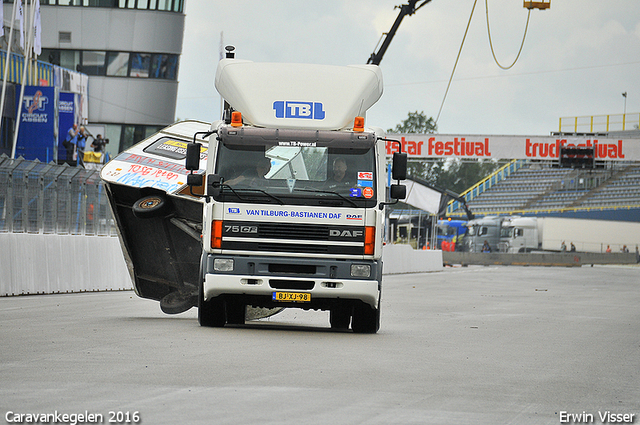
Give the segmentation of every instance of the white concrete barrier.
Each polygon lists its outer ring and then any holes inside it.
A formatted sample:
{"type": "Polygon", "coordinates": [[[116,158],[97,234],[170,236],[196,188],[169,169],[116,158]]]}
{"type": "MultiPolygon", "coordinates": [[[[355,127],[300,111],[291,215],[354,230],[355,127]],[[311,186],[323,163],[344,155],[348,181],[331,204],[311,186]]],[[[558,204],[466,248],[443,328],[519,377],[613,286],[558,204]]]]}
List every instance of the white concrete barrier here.
{"type": "Polygon", "coordinates": [[[441,271],[443,268],[442,250],[414,250],[411,246],[404,244],[390,244],[383,247],[383,274],[417,273],[441,271]]]}
{"type": "Polygon", "coordinates": [[[41,294],[132,289],[132,281],[126,265],[118,238],[110,237],[28,234],[6,233],[0,235],[0,296],[28,294],[41,294]]]}
{"type": "MultiPolygon", "coordinates": [[[[0,296],[31,294],[45,294],[132,289],[132,281],[124,259],[118,238],[112,237],[1,233],[0,238],[0,296]]],[[[408,245],[386,245],[383,250],[384,274],[391,274],[429,272],[442,270],[443,266],[442,252],[438,250],[414,250],[408,245]]]]}

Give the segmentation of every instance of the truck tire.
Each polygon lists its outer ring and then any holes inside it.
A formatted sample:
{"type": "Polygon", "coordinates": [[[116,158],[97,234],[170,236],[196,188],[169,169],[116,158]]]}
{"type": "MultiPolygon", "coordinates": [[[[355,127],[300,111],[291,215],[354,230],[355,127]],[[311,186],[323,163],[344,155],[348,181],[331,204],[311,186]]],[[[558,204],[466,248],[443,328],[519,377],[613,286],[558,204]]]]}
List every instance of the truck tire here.
{"type": "Polygon", "coordinates": [[[332,329],[348,329],[351,321],[351,311],[348,307],[340,306],[342,307],[337,307],[330,310],[330,318],[329,316],[330,324],[332,329]]]}
{"type": "Polygon", "coordinates": [[[246,305],[242,303],[236,301],[230,300],[225,301],[226,319],[227,324],[241,325],[245,324],[246,312],[246,305]]]}
{"type": "Polygon", "coordinates": [[[208,301],[204,301],[203,287],[203,283],[200,286],[198,301],[198,321],[201,326],[212,327],[223,327],[226,323],[225,304],[221,297],[215,297],[208,301]]]}
{"type": "Polygon", "coordinates": [[[378,308],[376,309],[364,303],[358,303],[354,308],[351,327],[354,333],[375,333],[379,330],[380,322],[380,304],[378,304],[378,308]]]}
{"type": "Polygon", "coordinates": [[[169,202],[166,197],[158,194],[143,197],[137,200],[132,207],[133,214],[138,218],[145,218],[162,217],[168,215],[170,208],[169,202]]]}

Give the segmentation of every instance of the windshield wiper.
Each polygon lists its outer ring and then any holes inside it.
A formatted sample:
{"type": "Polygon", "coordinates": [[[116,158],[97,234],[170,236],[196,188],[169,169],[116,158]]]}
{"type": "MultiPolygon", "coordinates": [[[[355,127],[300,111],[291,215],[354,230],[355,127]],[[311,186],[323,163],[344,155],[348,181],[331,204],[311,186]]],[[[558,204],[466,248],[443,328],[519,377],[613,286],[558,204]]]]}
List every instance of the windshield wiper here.
{"type": "Polygon", "coordinates": [[[268,196],[273,199],[281,205],[284,205],[284,201],[277,197],[261,189],[253,188],[238,188],[234,189],[234,188],[224,183],[220,185],[222,188],[226,188],[230,189],[233,194],[237,196],[239,200],[244,201],[251,201],[251,199],[244,198],[237,192],[259,192],[268,196]]]}
{"type": "Polygon", "coordinates": [[[355,202],[348,198],[334,191],[321,190],[317,189],[299,189],[297,188],[294,190],[304,192],[320,193],[324,193],[331,194],[335,195],[351,204],[353,207],[357,208],[358,206],[355,202]]]}

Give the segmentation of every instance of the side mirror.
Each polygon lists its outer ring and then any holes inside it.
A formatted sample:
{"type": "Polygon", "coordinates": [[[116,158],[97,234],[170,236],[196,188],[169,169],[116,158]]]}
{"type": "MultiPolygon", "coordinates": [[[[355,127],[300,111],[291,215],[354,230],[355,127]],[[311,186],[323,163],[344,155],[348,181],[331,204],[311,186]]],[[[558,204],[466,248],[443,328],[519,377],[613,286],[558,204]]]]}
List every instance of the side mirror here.
{"type": "Polygon", "coordinates": [[[393,180],[405,180],[407,172],[407,154],[405,153],[395,152],[393,155],[393,161],[392,176],[393,180]]]}
{"type": "Polygon", "coordinates": [[[217,174],[207,175],[207,195],[210,196],[216,197],[220,194],[221,188],[222,176],[217,174]]]}
{"type": "Polygon", "coordinates": [[[394,184],[390,186],[390,192],[389,194],[390,198],[395,199],[405,199],[406,197],[406,187],[407,186],[403,185],[394,184]]]}
{"type": "Polygon", "coordinates": [[[201,144],[194,142],[187,144],[187,149],[185,163],[185,168],[190,171],[194,171],[199,170],[200,166],[200,156],[201,144]]]}
{"type": "Polygon", "coordinates": [[[187,175],[187,185],[192,187],[196,186],[194,187],[202,186],[203,182],[203,175],[201,174],[197,174],[191,173],[187,175]]]}

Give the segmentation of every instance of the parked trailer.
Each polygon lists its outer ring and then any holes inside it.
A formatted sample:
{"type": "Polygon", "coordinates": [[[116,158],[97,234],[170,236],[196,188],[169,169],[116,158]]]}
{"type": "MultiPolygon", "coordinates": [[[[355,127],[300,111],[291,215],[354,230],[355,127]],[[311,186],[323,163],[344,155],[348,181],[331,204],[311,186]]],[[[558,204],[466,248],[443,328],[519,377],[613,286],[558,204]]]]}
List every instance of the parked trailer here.
{"type": "Polygon", "coordinates": [[[621,252],[632,250],[640,243],[640,223],[616,221],[550,217],[512,217],[503,219],[500,241],[500,251],[512,253],[519,252],[528,252],[537,250],[548,251],[569,251],[601,253],[609,252],[621,252]]]}

